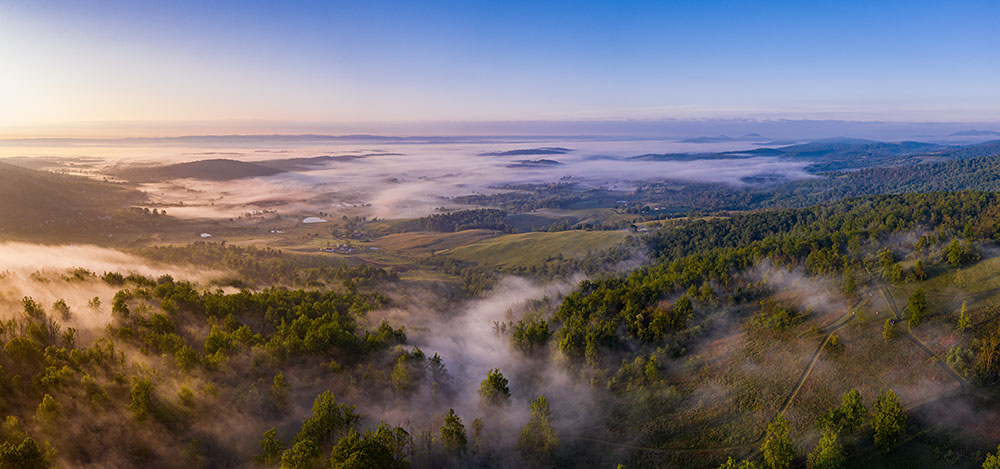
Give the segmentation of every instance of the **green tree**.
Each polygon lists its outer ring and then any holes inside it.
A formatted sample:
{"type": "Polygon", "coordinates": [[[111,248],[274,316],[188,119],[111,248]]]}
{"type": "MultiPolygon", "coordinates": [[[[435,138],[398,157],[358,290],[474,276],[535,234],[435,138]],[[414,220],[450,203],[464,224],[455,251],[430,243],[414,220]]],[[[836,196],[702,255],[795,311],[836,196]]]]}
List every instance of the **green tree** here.
{"type": "Polygon", "coordinates": [[[818,445],[814,451],[808,455],[807,460],[808,467],[811,469],[838,469],[843,467],[845,463],[845,458],[842,446],[838,441],[838,434],[832,431],[826,430],[820,439],[818,445]]]}
{"type": "Polygon", "coordinates": [[[887,247],[880,250],[877,254],[878,260],[884,270],[888,270],[895,262],[895,257],[891,250],[887,247]]]}
{"type": "Polygon", "coordinates": [[[409,468],[410,464],[406,459],[413,449],[413,441],[409,434],[401,428],[391,428],[383,423],[377,427],[375,433],[367,429],[363,434],[353,429],[344,437],[339,440],[333,449],[330,460],[334,468],[355,469],[398,469],[409,468]]]}
{"type": "Polygon", "coordinates": [[[758,469],[758,465],[754,461],[745,460],[737,461],[731,457],[729,457],[726,462],[721,465],[718,469],[758,469]]]}
{"type": "Polygon", "coordinates": [[[649,360],[645,364],[643,371],[648,383],[653,383],[659,381],[660,375],[660,370],[659,361],[655,355],[651,355],[649,360]]]}
{"type": "Polygon", "coordinates": [[[909,298],[907,304],[907,309],[910,313],[909,322],[910,326],[913,327],[918,325],[927,312],[927,303],[924,292],[921,288],[917,288],[909,298]]]}
{"type": "Polygon", "coordinates": [[[484,425],[483,421],[479,418],[475,418],[472,423],[472,431],[473,445],[472,450],[475,454],[477,452],[481,449],[483,442],[483,433],[484,425]]]}
{"type": "Polygon", "coordinates": [[[888,270],[888,277],[890,282],[896,284],[902,282],[903,278],[903,274],[901,266],[898,264],[893,264],[888,270]]]}
{"type": "Polygon", "coordinates": [[[42,449],[34,439],[27,435],[17,446],[9,441],[3,443],[0,447],[0,467],[24,469],[41,469],[49,466],[46,456],[42,449]]]}
{"type": "Polygon", "coordinates": [[[399,357],[392,371],[391,376],[393,387],[397,392],[405,393],[411,390],[413,386],[413,380],[410,373],[407,361],[407,355],[405,354],[399,357]]]}
{"type": "Polygon", "coordinates": [[[761,448],[765,462],[772,469],[786,469],[790,468],[794,457],[794,451],[791,440],[789,436],[789,423],[780,413],[775,420],[767,426],[766,436],[761,448]]]}
{"type": "Polygon", "coordinates": [[[1000,447],[999,445],[996,453],[988,453],[982,465],[982,469],[1000,469],[1000,447]]]}
{"type": "Polygon", "coordinates": [[[466,430],[460,419],[453,409],[449,409],[441,429],[441,441],[445,448],[450,454],[455,455],[464,454],[467,450],[467,437],[466,430]]]}
{"type": "Polygon", "coordinates": [[[487,378],[482,381],[479,389],[480,403],[485,406],[492,406],[505,405],[509,403],[511,394],[508,385],[508,381],[503,375],[497,367],[489,371],[487,378]]]}
{"type": "Polygon", "coordinates": [[[690,320],[693,314],[693,305],[691,300],[686,293],[679,298],[671,308],[670,317],[670,324],[673,329],[683,329],[690,320]]]}
{"type": "Polygon", "coordinates": [[[524,456],[540,462],[551,462],[554,458],[558,448],[559,442],[551,423],[552,415],[548,401],[544,396],[540,396],[529,404],[530,414],[529,421],[522,431],[518,443],[518,448],[524,456]]]}
{"type": "Polygon", "coordinates": [[[346,404],[338,404],[332,392],[324,391],[314,401],[311,417],[305,420],[300,431],[295,438],[296,442],[310,440],[320,447],[324,446],[334,441],[335,436],[349,428],[361,418],[354,413],[354,407],[346,404]]]}
{"type": "Polygon", "coordinates": [[[874,405],[874,413],[872,421],[872,429],[874,433],[874,444],[885,452],[891,451],[899,441],[905,429],[906,416],[896,395],[891,389],[884,392],[879,396],[874,405]]]}
{"type": "Polygon", "coordinates": [[[842,399],[841,414],[842,416],[843,428],[849,431],[853,431],[861,428],[864,424],[868,414],[867,410],[863,403],[859,392],[855,389],[852,389],[845,393],[842,399]]]}
{"type": "Polygon", "coordinates": [[[291,398],[291,387],[285,378],[282,371],[280,372],[273,377],[273,381],[271,391],[272,398],[278,408],[285,408],[290,404],[291,398]]]}
{"type": "Polygon", "coordinates": [[[846,269],[843,274],[843,281],[842,290],[844,294],[850,297],[853,297],[857,295],[858,291],[857,277],[855,273],[852,269],[846,269]]]}
{"type": "Polygon", "coordinates": [[[36,411],[36,418],[42,422],[53,422],[57,420],[61,417],[62,413],[61,405],[49,394],[45,394],[36,411]]]}
{"type": "Polygon", "coordinates": [[[68,305],[64,299],[58,299],[53,305],[54,312],[58,314],[60,318],[64,321],[68,321],[72,318],[72,314],[68,305]]]}
{"type": "Polygon", "coordinates": [[[841,406],[830,410],[825,413],[818,418],[818,424],[823,431],[828,431],[836,433],[840,433],[842,430],[851,431],[857,430],[864,425],[867,415],[867,411],[861,399],[860,394],[857,390],[853,389],[843,395],[841,406]]]}
{"type": "Polygon", "coordinates": [[[915,263],[913,270],[914,278],[918,281],[923,281],[927,279],[927,277],[924,266],[923,261],[918,259],[915,263]]]}
{"type": "Polygon", "coordinates": [[[185,344],[178,348],[175,354],[175,361],[179,369],[186,371],[189,371],[195,367],[200,363],[200,357],[197,351],[196,351],[191,347],[185,344]]]}
{"type": "Polygon", "coordinates": [[[281,469],[318,469],[326,466],[320,458],[320,450],[314,441],[308,439],[296,442],[290,449],[284,451],[281,456],[281,469]]]}
{"type": "Polygon", "coordinates": [[[960,332],[964,332],[968,330],[971,326],[971,318],[968,314],[966,301],[963,301],[961,305],[959,316],[957,322],[957,330],[960,332]]]}
{"type": "Polygon", "coordinates": [[[144,419],[153,411],[153,400],[152,396],[153,388],[152,382],[147,378],[132,377],[133,384],[131,390],[131,400],[128,407],[140,421],[144,419]]]}
{"type": "Polygon", "coordinates": [[[283,444],[277,436],[277,432],[274,427],[265,432],[264,439],[259,442],[261,452],[254,456],[254,460],[263,465],[272,465],[280,461],[283,453],[285,449],[283,444]]]}
{"type": "Polygon", "coordinates": [[[886,319],[884,323],[883,328],[882,334],[885,341],[887,342],[895,337],[896,333],[894,327],[892,319],[886,319]]]}
{"type": "Polygon", "coordinates": [[[962,264],[964,256],[964,250],[958,240],[959,239],[953,239],[947,247],[945,253],[948,263],[954,267],[958,267],[962,264]]]}

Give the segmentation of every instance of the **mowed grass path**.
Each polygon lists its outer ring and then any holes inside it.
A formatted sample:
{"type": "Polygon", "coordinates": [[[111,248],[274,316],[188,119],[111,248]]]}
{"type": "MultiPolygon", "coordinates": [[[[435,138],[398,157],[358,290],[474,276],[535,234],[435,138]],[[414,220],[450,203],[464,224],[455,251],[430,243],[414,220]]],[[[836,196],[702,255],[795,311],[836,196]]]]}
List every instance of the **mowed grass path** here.
{"type": "Polygon", "coordinates": [[[502,235],[474,242],[470,244],[450,249],[440,254],[458,259],[487,265],[521,267],[544,264],[547,259],[561,254],[566,258],[574,258],[581,257],[589,252],[606,249],[624,241],[628,234],[624,231],[591,231],[574,230],[555,232],[534,232],[502,235]]]}

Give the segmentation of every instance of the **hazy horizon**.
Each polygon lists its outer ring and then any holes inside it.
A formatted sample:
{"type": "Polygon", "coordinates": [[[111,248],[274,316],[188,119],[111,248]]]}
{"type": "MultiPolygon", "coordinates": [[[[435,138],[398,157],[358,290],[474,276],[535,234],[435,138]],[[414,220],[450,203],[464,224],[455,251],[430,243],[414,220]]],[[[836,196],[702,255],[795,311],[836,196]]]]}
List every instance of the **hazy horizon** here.
{"type": "Polygon", "coordinates": [[[772,139],[796,139],[803,140],[839,137],[862,138],[877,140],[921,140],[942,141],[952,137],[968,137],[957,142],[970,142],[992,137],[1000,137],[1000,122],[966,121],[871,121],[796,119],[683,119],[664,118],[656,119],[561,121],[495,121],[383,123],[366,123],[344,124],[262,122],[258,123],[167,123],[125,122],[50,126],[44,129],[26,130],[0,129],[0,142],[60,140],[163,140],[197,137],[244,137],[307,136],[336,137],[367,136],[393,138],[443,137],[559,138],[683,139],[724,136],[737,140],[750,134],[772,139]],[[969,131],[980,132],[980,135],[958,135],[969,131]]]}

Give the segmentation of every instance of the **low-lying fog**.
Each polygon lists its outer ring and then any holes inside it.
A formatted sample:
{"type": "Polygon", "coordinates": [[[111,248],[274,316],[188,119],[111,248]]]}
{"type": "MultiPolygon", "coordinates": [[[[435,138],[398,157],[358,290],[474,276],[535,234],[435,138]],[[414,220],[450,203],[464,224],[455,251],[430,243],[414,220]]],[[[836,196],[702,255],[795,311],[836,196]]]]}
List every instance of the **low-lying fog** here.
{"type": "Polygon", "coordinates": [[[272,141],[206,144],[174,143],[110,146],[0,147],[0,156],[101,157],[105,163],[95,164],[83,160],[57,168],[65,171],[98,173],[115,164],[173,163],[216,158],[256,161],[319,156],[362,156],[331,161],[313,168],[268,177],[222,182],[182,180],[172,184],[145,184],[155,203],[175,205],[168,213],[180,217],[233,217],[255,210],[274,209],[286,213],[330,212],[391,218],[422,216],[450,203],[442,198],[496,191],[497,185],[572,181],[582,186],[629,190],[636,182],[662,180],[721,183],[740,185],[743,178],[760,175],[785,177],[792,179],[809,177],[805,163],[770,157],[719,160],[699,159],[684,161],[642,161],[629,158],[648,153],[699,153],[748,149],[760,146],[751,142],[695,143],[647,140],[589,141],[544,141],[480,143],[406,143],[364,142],[304,143],[272,141]],[[550,153],[482,155],[535,148],[565,148],[571,151],[550,153]]]}

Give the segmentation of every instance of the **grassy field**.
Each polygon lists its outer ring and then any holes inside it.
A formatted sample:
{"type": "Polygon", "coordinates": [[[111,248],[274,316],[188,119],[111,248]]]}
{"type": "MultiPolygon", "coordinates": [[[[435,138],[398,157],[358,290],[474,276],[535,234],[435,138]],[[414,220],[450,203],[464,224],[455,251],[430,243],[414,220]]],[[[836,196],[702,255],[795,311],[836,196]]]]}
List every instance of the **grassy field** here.
{"type": "Polygon", "coordinates": [[[889,286],[901,309],[905,306],[907,299],[917,287],[924,290],[928,304],[930,322],[940,321],[952,329],[957,318],[962,302],[966,302],[970,314],[974,323],[988,318],[994,315],[1000,304],[1000,256],[983,259],[979,262],[961,268],[961,275],[957,274],[957,270],[945,265],[936,265],[928,268],[929,278],[922,282],[908,283],[889,286]]]}
{"type": "Polygon", "coordinates": [[[446,251],[441,254],[462,260],[475,262],[486,265],[509,266],[529,266],[542,264],[548,259],[561,254],[567,258],[581,257],[589,252],[608,248],[623,241],[628,235],[623,231],[562,231],[560,232],[536,232],[502,235],[482,240],[446,251]]]}
{"type": "Polygon", "coordinates": [[[556,223],[565,223],[569,225],[574,225],[578,223],[611,223],[623,220],[630,221],[635,219],[637,215],[622,214],[611,208],[597,208],[593,209],[543,209],[525,213],[511,214],[507,216],[505,222],[521,231],[541,229],[556,223]]]}
{"type": "Polygon", "coordinates": [[[404,252],[412,254],[428,254],[452,249],[482,241],[496,236],[497,231],[475,229],[477,230],[467,230],[451,233],[429,232],[416,232],[392,234],[378,238],[370,243],[370,245],[387,251],[404,252]]]}

